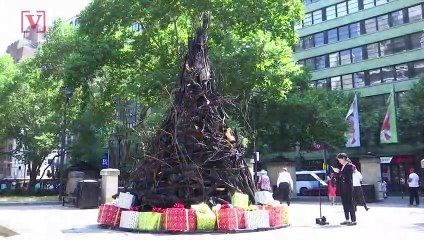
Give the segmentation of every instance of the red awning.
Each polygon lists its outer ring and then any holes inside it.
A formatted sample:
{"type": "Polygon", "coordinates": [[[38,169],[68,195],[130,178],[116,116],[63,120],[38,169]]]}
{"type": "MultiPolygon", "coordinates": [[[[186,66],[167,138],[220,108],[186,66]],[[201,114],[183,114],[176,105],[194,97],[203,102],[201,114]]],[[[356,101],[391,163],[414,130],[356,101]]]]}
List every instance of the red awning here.
{"type": "Polygon", "coordinates": [[[416,156],[393,156],[393,157],[390,163],[396,164],[403,163],[416,163],[417,161],[416,156]]]}

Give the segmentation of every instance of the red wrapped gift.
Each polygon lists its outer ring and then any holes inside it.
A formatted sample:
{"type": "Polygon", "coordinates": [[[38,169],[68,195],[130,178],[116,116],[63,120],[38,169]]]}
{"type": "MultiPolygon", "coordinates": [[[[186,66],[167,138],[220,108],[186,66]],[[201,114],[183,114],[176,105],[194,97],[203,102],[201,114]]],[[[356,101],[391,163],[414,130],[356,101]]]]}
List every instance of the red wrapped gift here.
{"type": "Polygon", "coordinates": [[[196,214],[194,209],[174,208],[168,208],[163,212],[162,216],[162,220],[163,224],[162,228],[163,230],[172,231],[195,231],[196,229],[196,214]]]}
{"type": "Polygon", "coordinates": [[[99,209],[99,213],[98,217],[97,222],[101,224],[113,226],[119,226],[122,209],[112,205],[101,205],[99,209]]]}
{"type": "Polygon", "coordinates": [[[244,210],[239,208],[222,208],[216,212],[218,230],[233,230],[242,229],[246,228],[244,212],[244,210]]]}
{"type": "Polygon", "coordinates": [[[283,224],[283,214],[282,207],[280,206],[261,206],[260,209],[268,210],[270,219],[270,225],[271,227],[282,226],[283,224]]]}

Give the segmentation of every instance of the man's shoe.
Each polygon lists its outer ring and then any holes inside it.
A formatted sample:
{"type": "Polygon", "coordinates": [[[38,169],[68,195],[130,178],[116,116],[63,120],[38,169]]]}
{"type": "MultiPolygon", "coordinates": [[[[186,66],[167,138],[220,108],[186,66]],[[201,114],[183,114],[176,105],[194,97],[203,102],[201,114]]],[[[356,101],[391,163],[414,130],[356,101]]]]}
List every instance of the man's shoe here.
{"type": "Polygon", "coordinates": [[[365,208],[366,212],[367,211],[371,208],[366,207],[368,208],[365,208]]]}
{"type": "Polygon", "coordinates": [[[347,225],[351,223],[350,221],[345,221],[341,223],[339,224],[341,225],[347,225]]]}
{"type": "Polygon", "coordinates": [[[355,222],[351,222],[346,225],[348,226],[353,226],[357,225],[356,220],[355,222]]]}

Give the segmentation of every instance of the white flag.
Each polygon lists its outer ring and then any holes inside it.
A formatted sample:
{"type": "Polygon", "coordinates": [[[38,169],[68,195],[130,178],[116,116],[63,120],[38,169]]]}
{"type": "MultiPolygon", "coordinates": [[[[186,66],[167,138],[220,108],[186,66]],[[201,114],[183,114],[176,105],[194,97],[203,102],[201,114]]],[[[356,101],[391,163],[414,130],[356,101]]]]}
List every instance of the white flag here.
{"type": "Polygon", "coordinates": [[[359,117],[358,106],[357,97],[355,94],[355,97],[347,114],[345,118],[348,124],[348,128],[345,134],[346,138],[347,138],[346,147],[360,147],[360,134],[359,117]]]}

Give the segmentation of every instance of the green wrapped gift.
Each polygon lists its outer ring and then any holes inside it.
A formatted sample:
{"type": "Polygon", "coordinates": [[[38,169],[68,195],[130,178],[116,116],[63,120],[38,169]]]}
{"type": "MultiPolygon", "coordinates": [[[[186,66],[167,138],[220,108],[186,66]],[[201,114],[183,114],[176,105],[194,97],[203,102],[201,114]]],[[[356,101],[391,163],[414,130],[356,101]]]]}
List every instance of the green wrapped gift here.
{"type": "Polygon", "coordinates": [[[142,230],[153,231],[157,231],[161,230],[162,213],[150,212],[140,212],[139,216],[138,229],[142,230]]]}
{"type": "Polygon", "coordinates": [[[232,196],[231,200],[232,204],[235,208],[241,208],[245,210],[247,210],[249,206],[249,197],[248,195],[237,192],[235,192],[232,196]]]}
{"type": "Polygon", "coordinates": [[[202,204],[193,205],[190,207],[196,211],[197,226],[197,230],[203,231],[210,230],[214,230],[216,225],[216,217],[214,213],[209,207],[207,204],[202,203],[202,204]]]}

